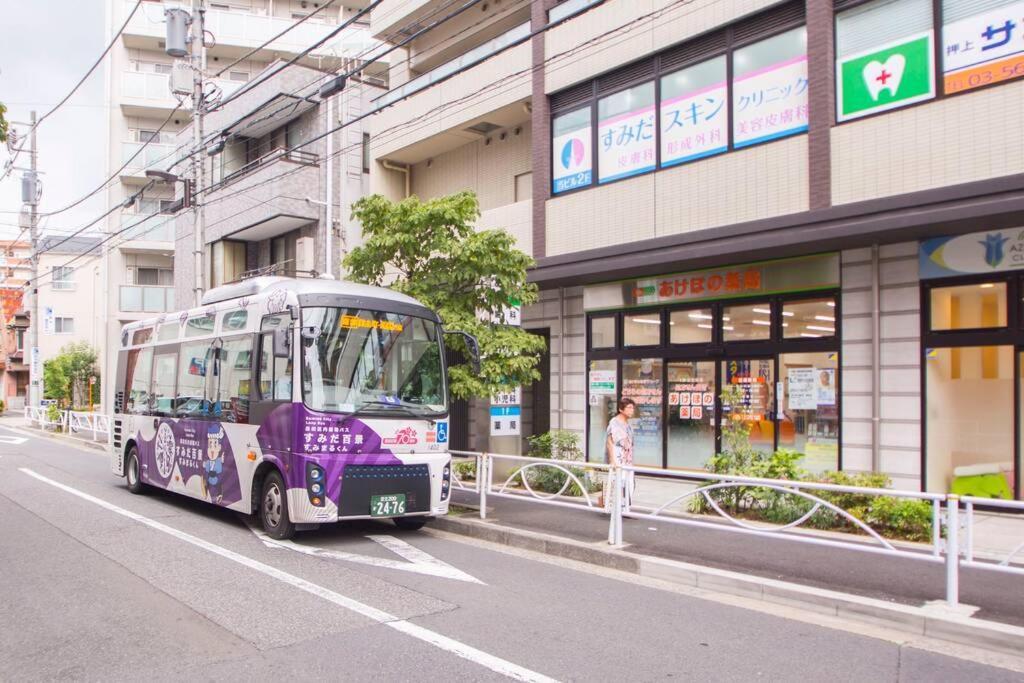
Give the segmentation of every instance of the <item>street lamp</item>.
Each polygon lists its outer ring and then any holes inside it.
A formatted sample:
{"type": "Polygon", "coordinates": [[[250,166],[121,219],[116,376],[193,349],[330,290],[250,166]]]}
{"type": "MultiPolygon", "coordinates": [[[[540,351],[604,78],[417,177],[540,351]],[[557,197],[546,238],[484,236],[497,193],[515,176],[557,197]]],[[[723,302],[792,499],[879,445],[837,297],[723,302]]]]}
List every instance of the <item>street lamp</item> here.
{"type": "Polygon", "coordinates": [[[145,177],[169,184],[177,182],[179,180],[179,176],[166,172],[153,169],[149,169],[145,171],[145,177]]]}

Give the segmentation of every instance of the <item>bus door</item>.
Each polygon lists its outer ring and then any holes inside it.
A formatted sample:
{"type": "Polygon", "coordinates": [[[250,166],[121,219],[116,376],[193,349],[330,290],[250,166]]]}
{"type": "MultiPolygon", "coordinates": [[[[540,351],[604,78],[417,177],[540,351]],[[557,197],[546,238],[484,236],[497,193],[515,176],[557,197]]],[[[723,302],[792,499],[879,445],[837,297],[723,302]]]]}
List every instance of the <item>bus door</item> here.
{"type": "MultiPolygon", "coordinates": [[[[291,330],[291,316],[287,313],[266,316],[262,320],[257,353],[258,361],[256,369],[257,379],[252,388],[251,422],[259,424],[272,411],[282,405],[291,404],[293,396],[293,365],[294,349],[290,348],[292,334],[286,334],[289,345],[287,358],[280,355],[287,349],[279,349],[275,354],[275,330],[291,330]]],[[[275,448],[284,448],[285,444],[275,445],[275,448]]],[[[282,343],[280,334],[276,343],[282,343]]]]}

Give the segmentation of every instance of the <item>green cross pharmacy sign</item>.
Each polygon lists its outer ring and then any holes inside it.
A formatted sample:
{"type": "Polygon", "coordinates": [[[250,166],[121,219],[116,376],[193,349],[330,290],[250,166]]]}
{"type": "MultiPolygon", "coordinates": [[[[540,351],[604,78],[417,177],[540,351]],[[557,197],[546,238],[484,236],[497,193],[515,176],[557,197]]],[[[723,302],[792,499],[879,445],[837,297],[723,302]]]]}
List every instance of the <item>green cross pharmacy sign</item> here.
{"type": "Polygon", "coordinates": [[[933,33],[929,31],[893,43],[841,58],[837,62],[837,84],[838,120],[843,121],[904,106],[935,97],[935,81],[933,63],[933,33]]]}

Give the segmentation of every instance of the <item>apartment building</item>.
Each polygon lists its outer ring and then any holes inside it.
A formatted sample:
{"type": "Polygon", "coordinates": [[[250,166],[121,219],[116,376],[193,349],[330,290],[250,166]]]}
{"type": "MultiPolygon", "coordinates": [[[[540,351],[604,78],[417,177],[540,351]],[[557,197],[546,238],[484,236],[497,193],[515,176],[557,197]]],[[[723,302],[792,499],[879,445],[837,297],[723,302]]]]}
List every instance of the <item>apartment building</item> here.
{"type": "Polygon", "coordinates": [[[40,255],[38,267],[39,279],[38,287],[40,324],[39,333],[40,362],[44,363],[58,355],[65,346],[74,342],[85,342],[99,352],[102,330],[103,294],[101,264],[98,258],[102,238],[94,236],[77,236],[71,238],[48,236],[39,240],[40,255]]]}
{"type": "Polygon", "coordinates": [[[31,278],[30,242],[14,241],[0,245],[0,317],[0,363],[2,371],[0,382],[0,396],[8,409],[14,410],[23,408],[28,393],[29,377],[29,360],[25,349],[29,319],[23,285],[31,278]]]}
{"type": "MultiPolygon", "coordinates": [[[[537,261],[530,278],[541,287],[542,301],[522,312],[523,326],[551,339],[542,382],[523,391],[524,431],[564,428],[580,434],[590,460],[603,460],[604,427],[622,395],[638,402],[635,460],[648,467],[698,469],[722,446],[722,422],[742,419],[757,449],[794,448],[808,470],[885,471],[897,487],[1020,498],[1024,413],[1020,412],[1024,230],[1024,4],[1005,0],[648,0],[507,0],[479,4],[406,46],[375,118],[371,151],[371,189],[396,199],[410,193],[425,198],[469,188],[481,196],[481,227],[505,227],[537,261]]],[[[385,0],[373,13],[371,29],[376,38],[418,24],[443,2],[385,0]]]]}
{"type": "MultiPolygon", "coordinates": [[[[108,193],[109,206],[123,202],[149,182],[144,172],[151,169],[171,173],[183,180],[190,179],[192,139],[190,130],[191,108],[190,98],[172,95],[169,80],[175,61],[165,53],[165,9],[172,7],[191,9],[191,3],[145,0],[128,23],[108,61],[107,86],[110,115],[108,134],[110,173],[124,166],[108,193]]],[[[312,52],[288,72],[301,68],[336,69],[378,44],[369,37],[367,24],[353,17],[367,3],[361,0],[323,6],[323,2],[308,0],[226,0],[222,2],[204,2],[208,46],[206,89],[213,97],[211,104],[229,99],[275,61],[293,58],[347,21],[351,24],[312,52]]],[[[177,274],[191,278],[194,246],[181,235],[192,231],[173,215],[178,209],[183,183],[158,183],[149,188],[138,200],[111,215],[105,228],[110,239],[103,249],[105,303],[104,367],[114,367],[117,346],[105,341],[119,339],[122,324],[192,305],[192,286],[176,290],[177,274]],[[178,245],[184,250],[175,258],[178,245]]],[[[206,132],[230,123],[242,100],[255,110],[254,95],[268,92],[263,84],[207,119],[206,132]]],[[[135,6],[134,0],[107,0],[108,29],[112,37],[135,6]]],[[[215,168],[219,174],[232,163],[207,159],[209,181],[215,168]]],[[[319,207],[302,203],[302,216],[319,207]]],[[[218,221],[215,207],[211,206],[208,222],[218,221]]],[[[109,405],[110,392],[105,392],[105,405],[109,405]]]]}

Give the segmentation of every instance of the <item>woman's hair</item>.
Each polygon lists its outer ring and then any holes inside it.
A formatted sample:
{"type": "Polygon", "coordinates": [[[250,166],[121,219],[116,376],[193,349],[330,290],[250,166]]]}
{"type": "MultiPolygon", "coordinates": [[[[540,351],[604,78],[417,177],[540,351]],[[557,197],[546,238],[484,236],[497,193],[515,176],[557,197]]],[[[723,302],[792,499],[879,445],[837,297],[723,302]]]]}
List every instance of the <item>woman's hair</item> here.
{"type": "Polygon", "coordinates": [[[635,401],[630,398],[623,398],[618,401],[617,406],[617,411],[620,413],[624,412],[627,407],[631,405],[635,406],[635,401]]]}

